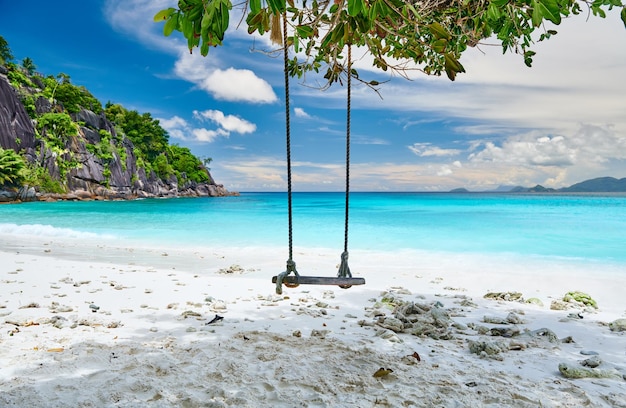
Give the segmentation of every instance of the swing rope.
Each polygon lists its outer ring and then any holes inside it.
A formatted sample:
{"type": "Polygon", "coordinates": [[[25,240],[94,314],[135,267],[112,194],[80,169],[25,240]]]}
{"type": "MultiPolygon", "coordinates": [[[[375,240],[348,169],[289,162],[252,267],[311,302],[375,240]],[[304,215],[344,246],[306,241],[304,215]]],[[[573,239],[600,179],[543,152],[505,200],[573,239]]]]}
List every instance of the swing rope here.
{"type": "MultiPolygon", "coordinates": [[[[293,228],[292,205],[292,190],[291,167],[291,154],[290,131],[290,108],[289,85],[288,62],[287,24],[286,13],[283,12],[282,16],[283,30],[283,51],[285,95],[286,135],[287,168],[288,204],[288,237],[289,257],[286,263],[286,271],[278,274],[276,282],[276,294],[282,294],[282,287],[284,278],[293,272],[297,278],[299,275],[296,268],[295,260],[293,262],[293,228]]],[[[289,287],[294,287],[299,285],[295,285],[284,283],[289,287]]]]}
{"type": "MultiPolygon", "coordinates": [[[[272,279],[276,284],[276,294],[282,294],[282,284],[290,288],[297,287],[300,283],[307,284],[334,284],[345,289],[349,288],[353,285],[365,284],[365,280],[361,278],[353,278],[348,265],[348,234],[349,212],[350,148],[351,104],[351,78],[352,74],[351,67],[351,45],[348,44],[347,77],[347,119],[346,130],[347,134],[346,141],[346,176],[345,209],[344,251],[341,255],[341,262],[336,278],[300,276],[297,271],[295,262],[293,258],[293,234],[291,160],[289,83],[288,59],[287,24],[286,13],[272,18],[282,18],[284,70],[285,96],[286,145],[287,155],[287,175],[289,250],[289,256],[285,270],[272,279]],[[295,277],[287,278],[292,272],[295,277]]],[[[276,21],[277,27],[281,26],[276,21]]]]}
{"type": "MultiPolygon", "coordinates": [[[[337,276],[344,278],[351,278],[352,276],[348,263],[348,252],[349,208],[349,194],[350,188],[349,184],[350,180],[350,139],[351,117],[351,79],[352,75],[351,68],[351,44],[348,44],[347,75],[347,101],[346,138],[346,178],[345,182],[346,186],[345,193],[345,217],[344,240],[344,251],[341,255],[341,262],[337,276]]],[[[346,289],[351,287],[351,285],[340,285],[340,287],[346,289]]]]}

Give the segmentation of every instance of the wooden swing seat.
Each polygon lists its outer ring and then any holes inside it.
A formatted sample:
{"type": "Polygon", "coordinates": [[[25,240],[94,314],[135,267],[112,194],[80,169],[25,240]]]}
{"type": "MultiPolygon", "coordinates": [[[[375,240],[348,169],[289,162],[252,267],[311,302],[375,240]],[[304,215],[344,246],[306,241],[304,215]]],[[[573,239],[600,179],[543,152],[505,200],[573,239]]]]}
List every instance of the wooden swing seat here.
{"type": "MultiPolygon", "coordinates": [[[[283,283],[289,285],[309,284],[320,285],[333,285],[344,286],[361,285],[365,284],[365,279],[358,277],[335,277],[313,276],[301,276],[290,275],[283,278],[283,283]]],[[[277,276],[272,276],[272,283],[277,283],[277,276]]]]}

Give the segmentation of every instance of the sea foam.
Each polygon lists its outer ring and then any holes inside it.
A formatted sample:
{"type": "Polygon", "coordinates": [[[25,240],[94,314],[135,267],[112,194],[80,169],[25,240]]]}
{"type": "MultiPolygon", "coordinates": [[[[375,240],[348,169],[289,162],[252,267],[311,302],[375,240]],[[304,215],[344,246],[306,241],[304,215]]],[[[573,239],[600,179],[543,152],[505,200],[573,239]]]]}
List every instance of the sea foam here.
{"type": "Polygon", "coordinates": [[[56,227],[50,225],[38,224],[30,224],[20,225],[9,223],[0,223],[0,235],[18,235],[22,237],[34,236],[39,237],[75,238],[76,239],[114,239],[115,236],[108,234],[100,234],[89,232],[80,231],[68,228],[56,227]]]}

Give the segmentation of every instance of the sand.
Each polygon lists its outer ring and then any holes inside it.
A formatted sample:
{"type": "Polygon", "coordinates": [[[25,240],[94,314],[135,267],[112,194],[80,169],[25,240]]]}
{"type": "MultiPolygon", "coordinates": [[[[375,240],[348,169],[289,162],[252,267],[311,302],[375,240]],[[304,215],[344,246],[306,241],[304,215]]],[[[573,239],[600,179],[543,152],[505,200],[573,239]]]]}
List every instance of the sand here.
{"type": "MultiPolygon", "coordinates": [[[[4,236],[0,252],[0,407],[453,407],[626,407],[626,332],[609,325],[626,317],[626,273],[619,268],[537,260],[519,263],[477,256],[351,251],[350,265],[354,274],[365,278],[368,284],[344,290],[333,286],[303,286],[276,294],[270,277],[285,269],[285,250],[261,248],[215,248],[210,251],[143,250],[97,246],[88,250],[72,242],[17,242],[4,236]],[[598,308],[575,302],[560,303],[563,310],[552,310],[550,305],[570,291],[584,291],[596,301],[598,308]],[[582,371],[586,378],[567,378],[559,368],[568,373],[582,371]],[[543,304],[527,303],[533,297],[543,304]]],[[[335,275],[340,255],[321,249],[296,249],[294,258],[302,275],[335,275]]]]}

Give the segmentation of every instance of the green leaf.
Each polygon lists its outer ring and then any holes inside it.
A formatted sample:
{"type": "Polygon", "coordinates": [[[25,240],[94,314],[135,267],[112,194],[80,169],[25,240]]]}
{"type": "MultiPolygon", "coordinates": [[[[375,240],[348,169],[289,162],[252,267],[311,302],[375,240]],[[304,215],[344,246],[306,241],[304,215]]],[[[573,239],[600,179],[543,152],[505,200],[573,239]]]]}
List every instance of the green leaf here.
{"type": "Polygon", "coordinates": [[[178,18],[179,14],[177,13],[170,16],[170,17],[166,22],[163,29],[163,32],[165,36],[169,36],[177,26],[178,24],[178,18]]]}
{"type": "Polygon", "coordinates": [[[626,29],[626,6],[622,8],[621,14],[621,18],[625,26],[626,29]]]}
{"type": "Polygon", "coordinates": [[[368,12],[369,18],[372,21],[376,20],[377,17],[379,12],[378,3],[380,1],[376,1],[372,2],[368,12]]]}
{"type": "Polygon", "coordinates": [[[160,22],[167,19],[170,16],[177,10],[173,8],[170,8],[162,10],[155,14],[154,19],[155,22],[160,22]]]}
{"type": "Polygon", "coordinates": [[[267,2],[273,14],[281,14],[286,8],[286,1],[284,0],[267,0],[267,2]]]}
{"type": "Polygon", "coordinates": [[[208,55],[209,50],[209,46],[207,42],[203,42],[202,46],[201,47],[201,55],[205,57],[208,55]]]}
{"type": "Polygon", "coordinates": [[[312,27],[305,25],[304,26],[300,25],[301,26],[296,26],[296,31],[298,35],[298,37],[303,38],[308,38],[312,37],[314,32],[312,27]]]}
{"type": "Polygon", "coordinates": [[[348,14],[351,16],[355,16],[360,13],[363,7],[362,0],[348,0],[348,14]]]}
{"type": "Polygon", "coordinates": [[[539,5],[539,9],[543,17],[548,20],[558,25],[561,21],[561,17],[559,5],[558,5],[556,0],[538,0],[539,5]]]}
{"type": "Polygon", "coordinates": [[[491,2],[489,3],[493,4],[498,7],[502,7],[508,3],[510,1],[508,0],[491,0],[491,2]]]}
{"type": "Polygon", "coordinates": [[[297,54],[300,50],[299,41],[299,37],[297,36],[293,36],[292,38],[293,40],[293,44],[294,50],[297,54]]]}
{"type": "Polygon", "coordinates": [[[531,4],[532,8],[532,22],[534,27],[538,27],[540,26],[543,19],[543,16],[540,10],[539,4],[538,4],[537,0],[532,0],[531,4]]]}
{"type": "Polygon", "coordinates": [[[229,8],[227,4],[223,2],[222,1],[220,9],[221,13],[221,24],[222,38],[219,39],[223,39],[223,33],[228,29],[229,21],[229,8]]]}
{"type": "Polygon", "coordinates": [[[193,24],[189,19],[185,18],[180,19],[178,20],[182,20],[182,25],[181,30],[186,38],[193,36],[193,24]]]}
{"type": "Polygon", "coordinates": [[[201,22],[201,28],[202,30],[206,30],[209,26],[211,24],[212,16],[213,13],[207,13],[209,12],[205,13],[204,12],[201,22]]]}
{"type": "Polygon", "coordinates": [[[258,13],[261,8],[261,1],[259,0],[250,0],[250,10],[251,10],[250,14],[254,14],[258,13]]]}
{"type": "Polygon", "coordinates": [[[466,71],[465,70],[461,63],[456,59],[454,55],[450,53],[446,53],[444,56],[445,62],[445,69],[447,74],[449,78],[453,81],[457,73],[461,73],[466,71]]]}
{"type": "Polygon", "coordinates": [[[443,53],[444,52],[446,48],[448,43],[446,39],[441,39],[434,41],[432,44],[432,48],[435,52],[439,53],[443,53]]]}
{"type": "Polygon", "coordinates": [[[487,9],[487,15],[488,19],[493,20],[498,20],[501,16],[502,15],[500,10],[494,3],[490,3],[489,7],[487,9]]]}
{"type": "Polygon", "coordinates": [[[532,58],[536,53],[533,51],[526,51],[524,54],[524,62],[526,66],[531,67],[532,67],[532,58]]]}
{"type": "Polygon", "coordinates": [[[452,39],[450,34],[441,24],[437,22],[433,22],[428,26],[431,32],[436,39],[444,39],[448,40],[452,39]]]}

